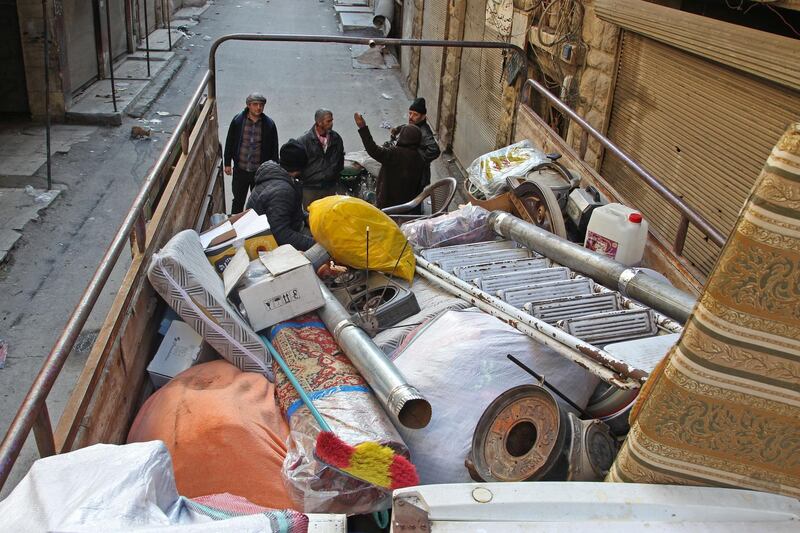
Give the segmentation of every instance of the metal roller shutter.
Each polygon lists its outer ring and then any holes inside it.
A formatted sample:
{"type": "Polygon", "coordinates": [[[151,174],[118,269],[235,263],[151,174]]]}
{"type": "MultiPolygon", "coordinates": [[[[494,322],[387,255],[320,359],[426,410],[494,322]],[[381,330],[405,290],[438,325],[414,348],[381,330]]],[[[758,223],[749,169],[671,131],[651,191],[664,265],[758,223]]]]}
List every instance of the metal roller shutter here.
{"type": "MultiPolygon", "coordinates": [[[[620,148],[642,164],[725,234],[730,233],[740,210],[772,147],[790,122],[800,116],[800,94],[625,30],[608,130],[608,135],[620,148]]],[[[680,220],[678,213],[638,178],[614,156],[607,154],[602,163],[602,175],[650,220],[651,226],[671,244],[674,239],[680,220]]],[[[683,255],[705,275],[711,271],[720,249],[690,225],[683,255]]]]}
{"type": "MultiPolygon", "coordinates": [[[[476,157],[494,149],[503,108],[502,96],[503,90],[502,63],[502,51],[465,48],[462,54],[453,148],[455,155],[464,166],[468,166],[476,157]]],[[[467,7],[464,40],[493,41],[506,40],[506,36],[502,36],[486,25],[486,0],[469,0],[467,7]]]]}
{"type": "Polygon", "coordinates": [[[69,90],[72,94],[98,77],[98,69],[95,36],[94,16],[92,2],[81,0],[65,0],[63,4],[64,14],[64,26],[67,42],[66,50],[68,67],[68,86],[69,90]]]}
{"type": "MultiPolygon", "coordinates": [[[[441,93],[442,63],[444,49],[440,47],[421,47],[420,59],[419,82],[417,96],[426,98],[428,123],[434,130],[438,130],[438,110],[441,93]]],[[[423,14],[422,39],[441,40],[445,38],[448,2],[444,0],[425,0],[423,14]]]]}

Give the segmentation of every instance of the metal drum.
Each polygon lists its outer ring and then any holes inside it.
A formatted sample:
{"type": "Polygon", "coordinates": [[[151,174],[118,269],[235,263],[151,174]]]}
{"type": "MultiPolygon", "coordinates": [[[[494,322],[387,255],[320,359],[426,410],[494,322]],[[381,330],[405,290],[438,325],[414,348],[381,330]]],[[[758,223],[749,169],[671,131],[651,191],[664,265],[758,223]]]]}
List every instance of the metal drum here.
{"type": "Polygon", "coordinates": [[[521,385],[506,391],[493,401],[481,416],[474,433],[470,458],[471,474],[483,482],[509,482],[535,480],[547,477],[562,461],[568,441],[569,421],[550,392],[539,385],[521,385]]]}
{"type": "Polygon", "coordinates": [[[598,420],[581,420],[572,413],[568,413],[571,429],[571,440],[568,453],[568,481],[598,481],[603,479],[612,465],[617,452],[617,444],[607,425],[598,420]]]}

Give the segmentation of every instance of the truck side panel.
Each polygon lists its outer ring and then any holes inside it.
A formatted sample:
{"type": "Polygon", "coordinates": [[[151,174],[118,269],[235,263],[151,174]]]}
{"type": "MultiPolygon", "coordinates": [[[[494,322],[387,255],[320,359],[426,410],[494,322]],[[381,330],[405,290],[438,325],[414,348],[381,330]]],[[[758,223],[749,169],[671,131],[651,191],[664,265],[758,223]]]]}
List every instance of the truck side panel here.
{"type": "Polygon", "coordinates": [[[181,143],[183,147],[153,210],[151,219],[146,223],[144,252],[140,252],[136,243],[132,247],[132,261],[99,334],[76,386],[58,423],[55,438],[57,451],[63,452],[97,443],[123,443],[130,425],[141,403],[150,391],[149,382],[146,378],[146,366],[155,350],[162,306],[157,295],[147,280],[146,271],[153,253],[159,249],[176,233],[186,228],[195,228],[200,217],[206,218],[214,211],[224,211],[224,198],[219,164],[221,156],[219,144],[215,100],[210,99],[201,104],[199,115],[190,135],[181,143]],[[211,202],[205,201],[210,190],[211,202]],[[204,206],[207,212],[199,213],[204,206]]]}

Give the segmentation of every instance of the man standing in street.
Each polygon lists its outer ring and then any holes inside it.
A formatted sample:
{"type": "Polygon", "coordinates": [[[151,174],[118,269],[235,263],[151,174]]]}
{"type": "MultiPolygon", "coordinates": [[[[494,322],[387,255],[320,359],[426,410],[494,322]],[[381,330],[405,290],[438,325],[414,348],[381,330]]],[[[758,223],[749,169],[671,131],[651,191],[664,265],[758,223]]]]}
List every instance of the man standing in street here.
{"type": "MultiPolygon", "coordinates": [[[[420,148],[421,154],[426,163],[421,185],[420,190],[430,184],[431,178],[430,164],[441,155],[441,151],[430,127],[427,122],[427,112],[425,99],[420,97],[413,100],[409,108],[408,115],[408,124],[416,125],[420,129],[422,137],[420,148]]],[[[404,126],[400,126],[392,130],[391,136],[393,141],[398,138],[404,126]]]]}
{"type": "Polygon", "coordinates": [[[301,174],[307,163],[307,156],[303,144],[292,138],[280,148],[280,164],[270,160],[262,164],[256,173],[254,187],[246,206],[253,209],[258,214],[266,215],[273,235],[278,245],[290,244],[300,251],[307,251],[314,243],[313,238],[303,231],[305,215],[302,206],[302,185],[297,179],[301,174]]]}
{"type": "Polygon", "coordinates": [[[275,122],[263,113],[266,102],[264,94],[253,92],[246,99],[246,108],[234,117],[229,127],[224,150],[224,173],[232,176],[232,192],[233,196],[231,214],[242,212],[249,191],[253,188],[256,171],[262,163],[269,160],[278,161],[278,136],[275,122]]]}
{"type": "Polygon", "coordinates": [[[302,174],[303,192],[303,205],[306,210],[310,203],[318,199],[335,194],[339,177],[344,165],[344,150],[342,138],[337,132],[333,131],[333,115],[331,111],[326,109],[317,109],[314,117],[315,123],[308,132],[298,139],[304,145],[308,158],[308,163],[302,174]]]}

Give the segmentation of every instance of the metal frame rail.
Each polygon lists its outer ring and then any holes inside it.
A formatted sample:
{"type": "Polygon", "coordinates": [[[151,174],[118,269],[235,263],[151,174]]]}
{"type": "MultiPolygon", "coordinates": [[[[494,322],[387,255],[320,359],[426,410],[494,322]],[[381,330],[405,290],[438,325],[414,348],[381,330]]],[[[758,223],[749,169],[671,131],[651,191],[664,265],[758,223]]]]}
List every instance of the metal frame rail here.
{"type": "Polygon", "coordinates": [[[660,180],[654,176],[639,163],[625,153],[610,140],[594,128],[572,109],[538,82],[532,79],[528,79],[523,86],[523,100],[530,108],[532,90],[536,90],[540,94],[545,97],[547,101],[575,122],[587,133],[618,158],[648,185],[663,198],[681,214],[681,219],[673,246],[674,252],[678,255],[682,255],[690,221],[712,242],[722,248],[727,238],[704,217],[673,192],[660,180]]]}
{"type": "Polygon", "coordinates": [[[209,56],[209,68],[182,114],[176,128],[148,173],[136,197],[79,301],[33,382],[0,445],[0,489],[4,484],[32,429],[40,456],[44,457],[56,454],[54,435],[46,403],[49,394],[112,271],[128,241],[133,238],[140,254],[145,250],[146,233],[144,209],[153,188],[159,181],[159,176],[170,162],[170,156],[179,143],[184,154],[188,151],[188,124],[207,87],[209,102],[216,98],[216,50],[225,41],[247,41],[360,44],[372,47],[379,45],[458,47],[495,49],[506,49],[519,53],[527,73],[527,59],[524,51],[516,45],[498,42],[428,40],[300,35],[231,34],[218,39],[212,44],[209,56]]]}
{"type": "MultiPolygon", "coordinates": [[[[45,359],[0,446],[0,488],[4,484],[32,428],[40,455],[44,457],[56,454],[54,437],[46,402],[47,397],[88,318],[97,300],[129,239],[134,235],[139,254],[145,250],[146,238],[144,209],[154,186],[159,183],[159,176],[170,162],[170,155],[179,144],[190,120],[194,116],[192,112],[200,102],[210,78],[207,72],[183,113],[174,131],[151,168],[129,210],[84,292],[52,349],[45,359]]],[[[181,145],[184,154],[189,146],[181,145]]]]}

